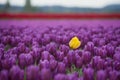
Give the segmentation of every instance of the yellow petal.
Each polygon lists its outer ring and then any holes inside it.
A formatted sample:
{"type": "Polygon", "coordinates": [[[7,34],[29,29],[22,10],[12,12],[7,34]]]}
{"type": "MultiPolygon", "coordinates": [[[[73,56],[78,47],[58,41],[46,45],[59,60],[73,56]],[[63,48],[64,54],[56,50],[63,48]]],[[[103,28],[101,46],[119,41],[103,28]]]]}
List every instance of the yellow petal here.
{"type": "Polygon", "coordinates": [[[81,45],[81,42],[76,36],[74,37],[70,40],[69,45],[72,49],[76,49],[77,48],[81,45]]]}

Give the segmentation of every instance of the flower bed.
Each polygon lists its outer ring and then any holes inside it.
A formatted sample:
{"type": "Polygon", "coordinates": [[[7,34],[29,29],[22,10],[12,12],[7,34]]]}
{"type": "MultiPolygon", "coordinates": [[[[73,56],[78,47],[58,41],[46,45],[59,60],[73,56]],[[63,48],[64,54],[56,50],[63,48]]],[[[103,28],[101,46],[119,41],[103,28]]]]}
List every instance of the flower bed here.
{"type": "Polygon", "coordinates": [[[35,24],[39,26],[35,27],[34,28],[34,24],[30,25],[26,26],[24,26],[28,24],[22,25],[19,21],[19,27],[16,22],[15,24],[10,23],[9,25],[3,23],[0,27],[0,80],[108,80],[119,80],[120,78],[120,29],[119,24],[113,25],[115,26],[110,25],[107,27],[104,25],[95,25],[94,27],[90,27],[87,23],[88,26],[84,25],[80,25],[78,24],[82,24],[78,22],[76,26],[69,22],[69,25],[58,25],[48,26],[44,23],[46,25],[35,24]],[[69,41],[75,36],[81,41],[81,45],[76,49],[71,49],[69,46],[69,41]]]}

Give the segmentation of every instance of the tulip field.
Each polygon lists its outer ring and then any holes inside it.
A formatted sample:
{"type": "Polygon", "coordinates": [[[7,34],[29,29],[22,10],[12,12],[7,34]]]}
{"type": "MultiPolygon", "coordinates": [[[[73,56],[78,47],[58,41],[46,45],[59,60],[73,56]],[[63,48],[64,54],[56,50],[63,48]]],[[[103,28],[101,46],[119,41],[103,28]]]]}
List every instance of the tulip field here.
{"type": "Polygon", "coordinates": [[[60,20],[19,20],[11,20],[7,19],[9,20],[0,20],[0,80],[120,80],[120,20],[106,20],[108,19],[100,20],[91,19],[85,20],[66,20],[68,19],[60,20]]]}

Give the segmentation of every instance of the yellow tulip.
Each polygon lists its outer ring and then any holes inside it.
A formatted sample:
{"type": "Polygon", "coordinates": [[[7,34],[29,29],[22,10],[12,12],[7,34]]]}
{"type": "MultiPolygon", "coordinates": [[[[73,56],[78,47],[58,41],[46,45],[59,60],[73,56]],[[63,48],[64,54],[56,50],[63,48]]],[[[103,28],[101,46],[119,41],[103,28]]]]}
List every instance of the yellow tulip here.
{"type": "Polygon", "coordinates": [[[72,49],[77,49],[81,44],[81,42],[76,36],[74,37],[70,40],[69,45],[72,49]]]}

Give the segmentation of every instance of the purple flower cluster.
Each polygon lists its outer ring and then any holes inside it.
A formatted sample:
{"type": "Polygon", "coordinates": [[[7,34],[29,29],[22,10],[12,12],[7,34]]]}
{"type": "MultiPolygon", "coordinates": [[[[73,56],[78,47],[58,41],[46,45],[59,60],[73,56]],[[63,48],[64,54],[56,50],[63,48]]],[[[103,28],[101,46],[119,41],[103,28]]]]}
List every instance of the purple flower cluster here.
{"type": "Polygon", "coordinates": [[[20,27],[10,26],[6,28],[0,26],[0,80],[120,80],[120,27],[110,27],[96,26],[95,28],[85,27],[79,27],[73,28],[71,27],[65,28],[61,26],[53,27],[46,27],[45,29],[41,30],[39,30],[43,28],[31,26],[27,27],[20,27]],[[72,50],[69,46],[69,42],[74,36],[78,37],[81,42],[81,46],[79,48],[72,50]]]}

